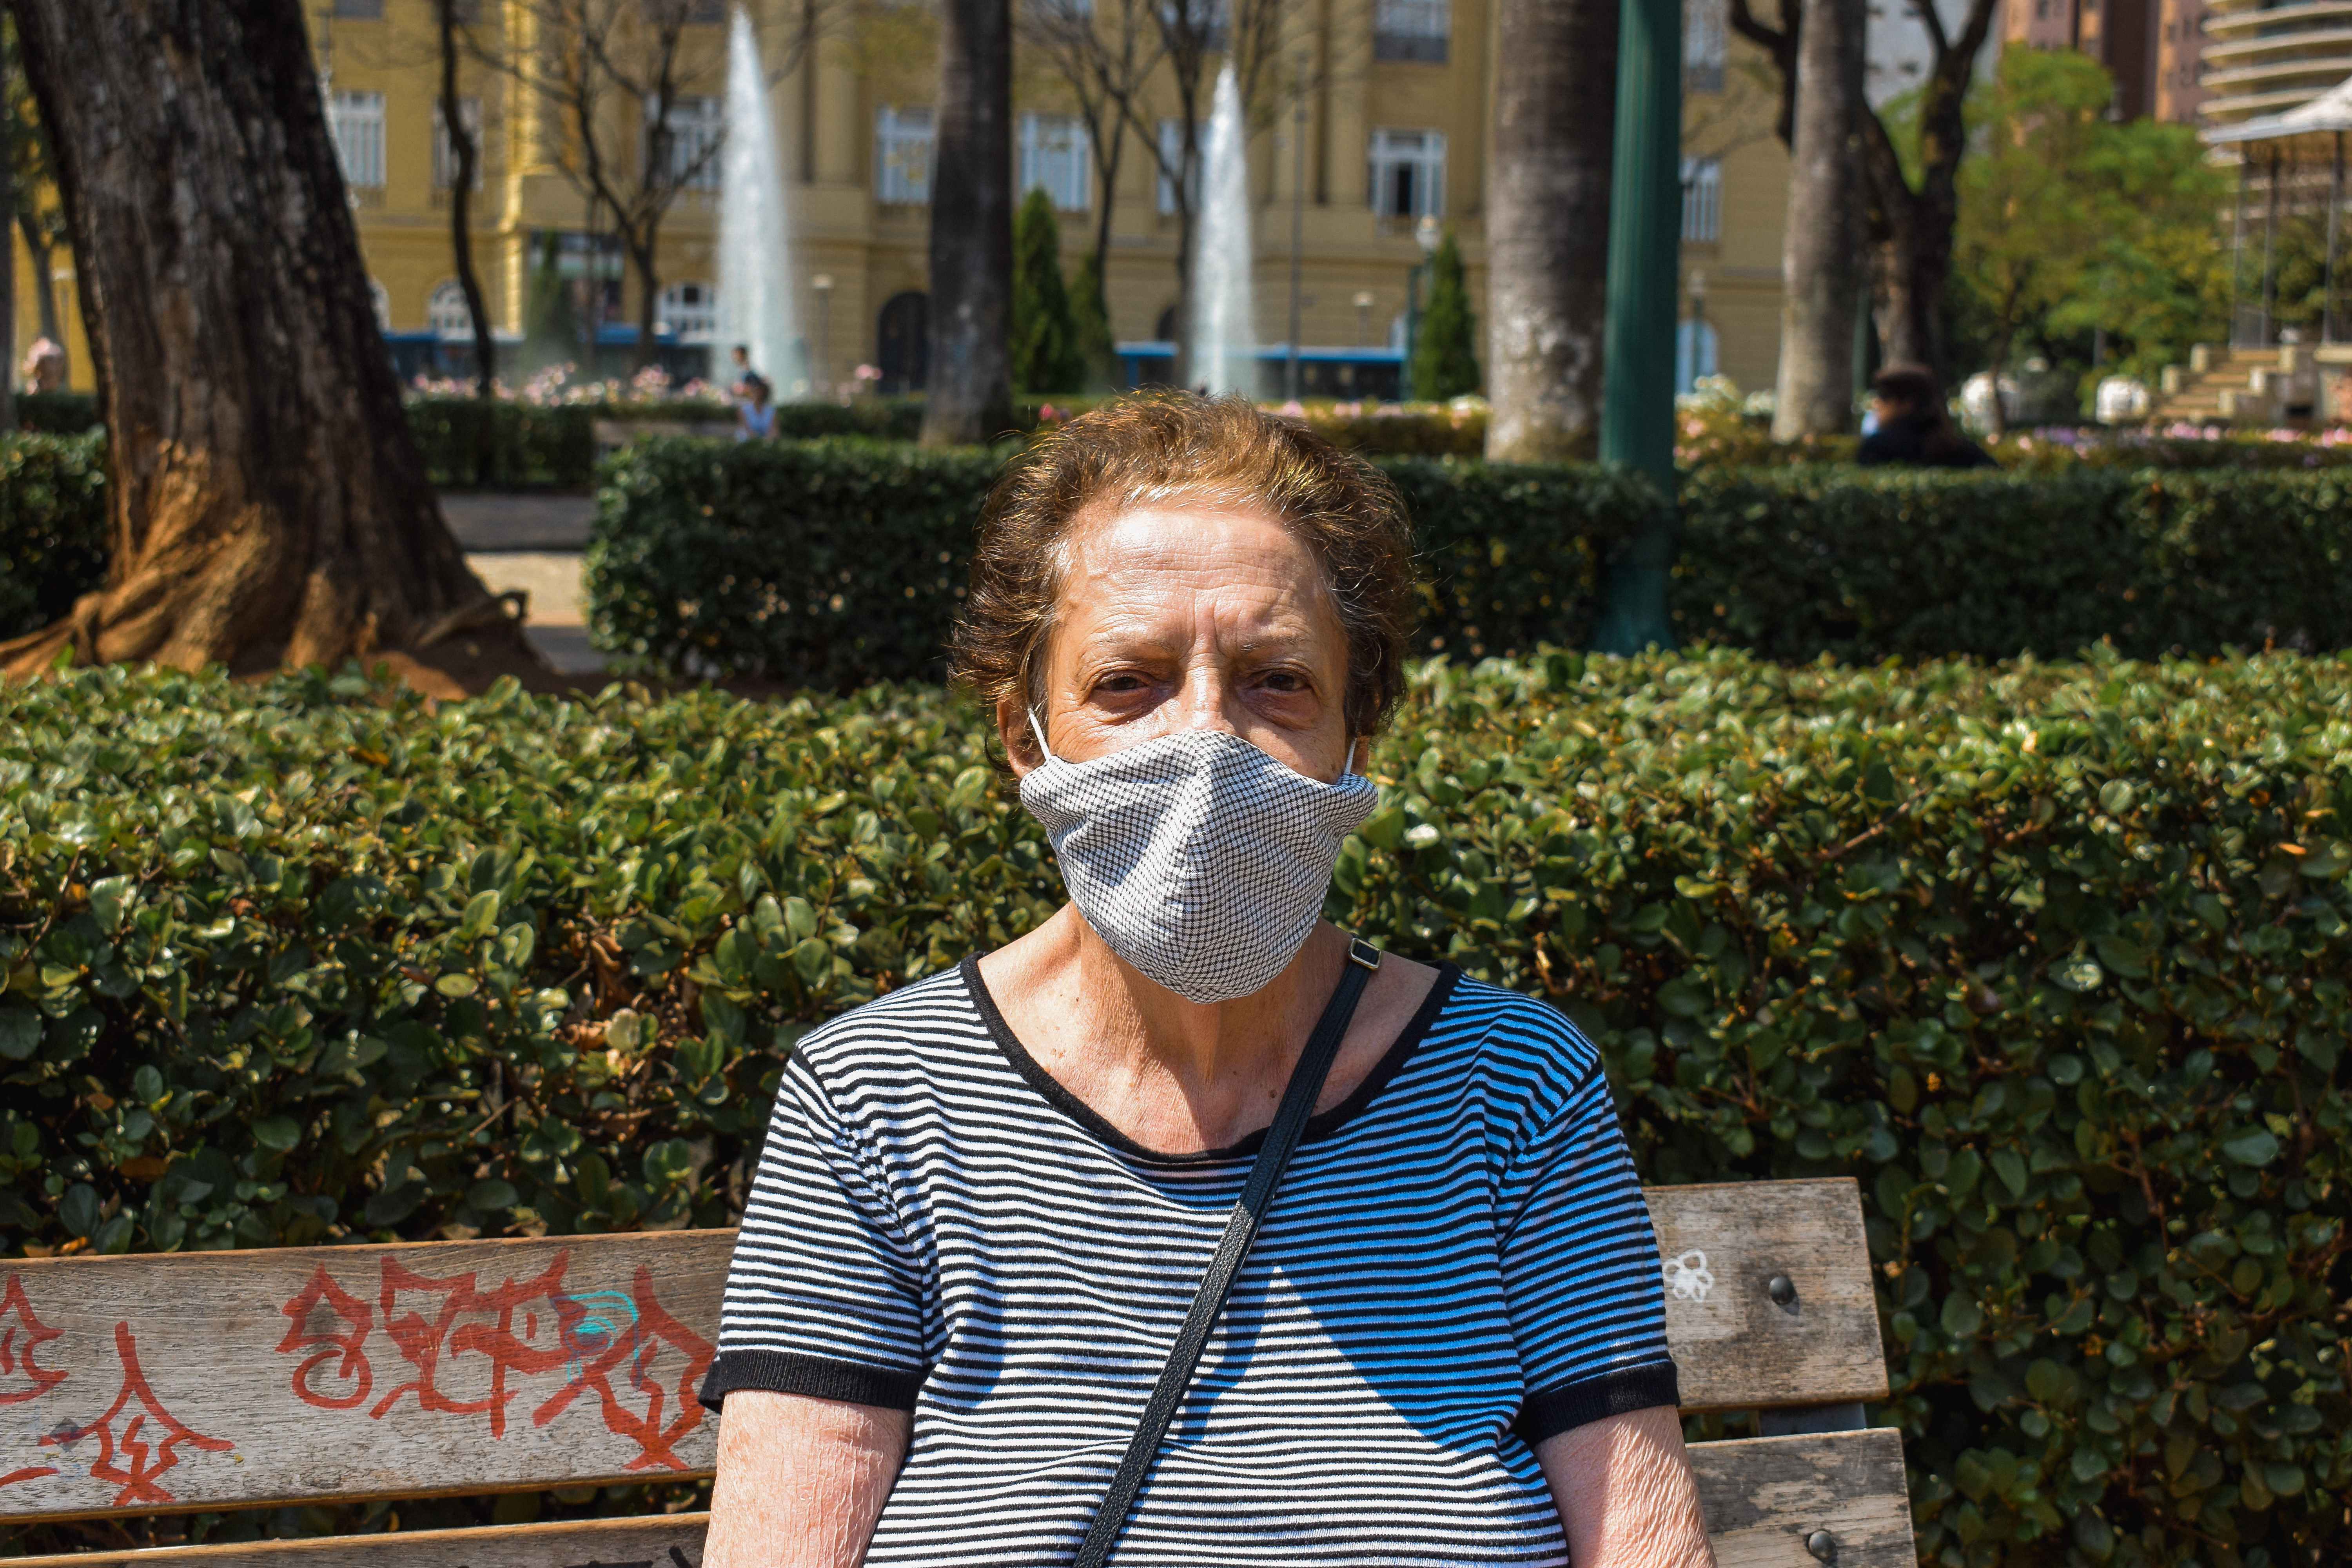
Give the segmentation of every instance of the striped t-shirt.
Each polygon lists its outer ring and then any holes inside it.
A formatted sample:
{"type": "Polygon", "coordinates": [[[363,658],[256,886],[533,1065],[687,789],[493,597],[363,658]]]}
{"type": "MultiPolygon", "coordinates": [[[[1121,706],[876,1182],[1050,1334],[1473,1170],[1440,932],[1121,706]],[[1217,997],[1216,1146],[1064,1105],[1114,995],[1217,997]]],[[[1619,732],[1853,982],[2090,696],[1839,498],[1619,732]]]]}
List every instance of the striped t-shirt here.
{"type": "MultiPolygon", "coordinates": [[[[1567,1563],[1562,1531],[1530,1444],[1584,1421],[1675,1402],[1656,1246],[1595,1049],[1549,1005],[1463,978],[1449,966],[1415,1018],[1358,1089],[1310,1121],[1116,1552],[1118,1564],[1567,1563]]],[[[1264,1135],[1202,1155],[1159,1155],[1123,1136],[1047,1075],[1013,1037],[971,963],[865,1005],[804,1038],[786,1070],[730,1269],[709,1405],[738,1388],[770,1389],[912,1411],[911,1447],[874,1536],[868,1563],[1049,1564],[1068,1563],[1122,1454],[1264,1135]]]]}

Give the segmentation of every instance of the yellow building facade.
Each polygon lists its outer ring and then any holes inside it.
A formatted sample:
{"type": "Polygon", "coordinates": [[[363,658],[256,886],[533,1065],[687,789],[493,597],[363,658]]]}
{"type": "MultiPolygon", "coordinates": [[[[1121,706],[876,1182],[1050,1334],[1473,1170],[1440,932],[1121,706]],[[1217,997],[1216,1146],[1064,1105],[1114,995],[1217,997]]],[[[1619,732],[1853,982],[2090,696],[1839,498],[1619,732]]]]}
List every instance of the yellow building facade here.
{"type": "MultiPolygon", "coordinates": [[[[1328,349],[1381,348],[1398,342],[1424,212],[1456,232],[1483,331],[1485,189],[1497,37],[1493,0],[1298,0],[1251,117],[1256,337],[1268,344],[1289,339],[1295,229],[1300,342],[1328,349]]],[[[893,7],[847,0],[751,0],[751,15],[789,186],[790,278],[812,378],[822,389],[856,385],[856,366],[879,365],[896,386],[919,379],[921,304],[929,275],[928,141],[935,78],[933,19],[920,3],[893,7]]],[[[405,370],[431,363],[436,342],[467,337],[451,257],[449,160],[438,123],[440,63],[432,0],[308,0],[314,51],[381,316],[405,370]]],[[[519,341],[543,237],[556,236],[564,271],[604,314],[610,365],[625,362],[641,290],[612,249],[612,224],[581,188],[578,138],[529,61],[551,58],[553,23],[581,0],[474,0],[459,89],[484,150],[471,223],[475,264],[501,337],[519,341]]],[[[1725,27],[1722,0],[1688,0],[1684,307],[1706,324],[1685,331],[1685,374],[1717,369],[1748,390],[1771,385],[1777,365],[1786,159],[1770,129],[1778,94],[1768,62],[1725,27]]],[[[1180,224],[1148,143],[1130,127],[1111,202],[1106,291],[1115,336],[1131,345],[1164,339],[1176,298],[1180,224]]],[[[1045,51],[1025,42],[1015,53],[1018,177],[1054,194],[1069,271],[1091,249],[1105,197],[1070,89],[1045,51]]],[[[722,360],[715,341],[719,174],[710,157],[677,194],[661,221],[657,270],[667,341],[722,360]]],[[[692,0],[671,80],[674,159],[721,133],[730,15],[725,0],[692,0]]],[[[597,116],[601,156],[629,165],[643,155],[642,100],[609,89],[597,116]]],[[[1137,117],[1164,134],[1178,100],[1165,68],[1142,84],[1137,117]]],[[[76,382],[87,385],[87,354],[74,353],[76,382]]]]}

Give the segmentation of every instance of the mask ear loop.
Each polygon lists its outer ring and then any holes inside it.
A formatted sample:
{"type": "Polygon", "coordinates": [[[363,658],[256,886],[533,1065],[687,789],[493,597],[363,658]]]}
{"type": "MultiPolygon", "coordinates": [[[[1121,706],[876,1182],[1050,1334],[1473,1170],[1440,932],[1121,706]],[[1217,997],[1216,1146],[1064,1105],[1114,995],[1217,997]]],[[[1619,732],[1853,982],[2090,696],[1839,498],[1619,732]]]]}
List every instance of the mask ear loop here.
{"type": "Polygon", "coordinates": [[[1045,762],[1052,763],[1059,761],[1051,752],[1049,743],[1035,710],[1033,706],[1025,710],[1041,752],[1045,762]]]}

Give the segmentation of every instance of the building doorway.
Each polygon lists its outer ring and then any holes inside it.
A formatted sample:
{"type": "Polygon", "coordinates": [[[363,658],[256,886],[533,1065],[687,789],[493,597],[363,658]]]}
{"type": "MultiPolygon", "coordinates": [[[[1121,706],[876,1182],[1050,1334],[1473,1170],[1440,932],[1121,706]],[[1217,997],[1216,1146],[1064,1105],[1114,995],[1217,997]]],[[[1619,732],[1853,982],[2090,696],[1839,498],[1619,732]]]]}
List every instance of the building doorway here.
{"type": "Polygon", "coordinates": [[[903,394],[922,390],[927,385],[929,348],[927,294],[910,289],[892,296],[884,305],[878,318],[876,363],[881,374],[877,390],[884,395],[903,394]]]}

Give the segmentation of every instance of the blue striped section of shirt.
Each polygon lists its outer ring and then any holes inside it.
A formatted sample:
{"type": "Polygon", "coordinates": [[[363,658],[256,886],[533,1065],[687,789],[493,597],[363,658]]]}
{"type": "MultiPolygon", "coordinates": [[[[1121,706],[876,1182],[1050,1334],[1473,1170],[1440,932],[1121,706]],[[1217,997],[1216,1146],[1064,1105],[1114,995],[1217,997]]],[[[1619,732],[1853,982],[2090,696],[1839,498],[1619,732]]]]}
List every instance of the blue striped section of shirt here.
{"type": "MultiPolygon", "coordinates": [[[[1596,1052],[1554,1008],[1450,972],[1365,1086],[1310,1123],[1116,1555],[1122,1564],[1566,1563],[1561,1530],[1529,1443],[1587,1420],[1675,1401],[1656,1247],[1596,1052]]],[[[1045,1076],[1003,1026],[970,963],[845,1015],[803,1039],[786,1070],[730,1271],[708,1404],[749,1386],[912,1409],[913,1442],[866,1560],[875,1564],[1066,1563],[1108,1480],[1238,1194],[1258,1140],[1205,1156],[1156,1156],[1119,1136],[1045,1076]]]]}

